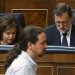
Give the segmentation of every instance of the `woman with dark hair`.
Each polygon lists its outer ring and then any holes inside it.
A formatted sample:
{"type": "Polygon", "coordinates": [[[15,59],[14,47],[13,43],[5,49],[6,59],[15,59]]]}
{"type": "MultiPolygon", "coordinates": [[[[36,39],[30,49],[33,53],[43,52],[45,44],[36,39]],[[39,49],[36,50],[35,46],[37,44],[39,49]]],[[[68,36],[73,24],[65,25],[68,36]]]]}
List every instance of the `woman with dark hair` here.
{"type": "Polygon", "coordinates": [[[21,28],[20,28],[18,23],[15,17],[13,16],[11,16],[7,15],[9,16],[5,16],[1,18],[0,19],[0,45],[13,45],[18,42],[18,39],[20,34],[21,28]]]}
{"type": "Polygon", "coordinates": [[[19,42],[16,44],[15,45],[13,49],[9,51],[9,54],[8,55],[4,66],[7,71],[6,71],[5,75],[36,75],[36,72],[37,66],[35,62],[38,57],[42,57],[44,54],[46,50],[47,45],[46,42],[46,36],[42,28],[35,26],[26,26],[21,33],[20,37],[19,38],[19,42]]]}

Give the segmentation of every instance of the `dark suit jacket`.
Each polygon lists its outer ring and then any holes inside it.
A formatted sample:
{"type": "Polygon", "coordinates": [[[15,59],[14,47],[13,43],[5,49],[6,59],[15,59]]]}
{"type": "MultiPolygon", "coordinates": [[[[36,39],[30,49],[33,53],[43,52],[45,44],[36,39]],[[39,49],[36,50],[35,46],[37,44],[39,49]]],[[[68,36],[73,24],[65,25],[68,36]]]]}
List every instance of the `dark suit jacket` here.
{"type": "MultiPolygon", "coordinates": [[[[44,27],[45,34],[46,32],[47,41],[47,45],[48,45],[61,46],[61,42],[60,33],[57,29],[56,25],[53,25],[49,26],[45,28],[44,27]]],[[[70,45],[71,47],[75,47],[75,25],[72,24],[72,27],[70,40],[70,45]]]]}

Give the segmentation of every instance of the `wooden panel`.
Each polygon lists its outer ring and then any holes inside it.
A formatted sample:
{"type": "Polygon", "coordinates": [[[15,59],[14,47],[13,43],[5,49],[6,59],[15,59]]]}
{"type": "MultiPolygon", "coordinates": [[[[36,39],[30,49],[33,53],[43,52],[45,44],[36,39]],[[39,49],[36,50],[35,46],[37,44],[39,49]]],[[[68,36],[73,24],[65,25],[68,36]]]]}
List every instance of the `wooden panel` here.
{"type": "Polygon", "coordinates": [[[56,0],[55,5],[59,3],[65,3],[69,5],[71,5],[69,6],[73,9],[75,9],[75,0],[56,0]]]}
{"type": "MultiPolygon", "coordinates": [[[[74,71],[75,73],[75,54],[45,54],[45,55],[37,60],[37,67],[38,65],[37,71],[37,75],[61,75],[65,74],[66,75],[67,75],[67,72],[70,73],[68,75],[75,75],[74,71]],[[70,72],[68,72],[68,71],[69,71],[70,72]],[[71,73],[72,73],[73,74],[71,74],[71,73]],[[63,73],[63,74],[62,74],[62,73],[63,73]]],[[[4,74],[5,72],[4,67],[3,69],[4,62],[6,58],[7,53],[6,52],[2,53],[0,51],[0,74],[4,74]]]]}
{"type": "Polygon", "coordinates": [[[6,58],[7,52],[0,52],[0,75],[4,75],[5,71],[4,67],[4,63],[6,58]]]}
{"type": "Polygon", "coordinates": [[[0,0],[0,13],[4,13],[5,11],[5,0],[0,0]]]}
{"type": "Polygon", "coordinates": [[[7,52],[0,52],[0,75],[4,75],[5,74],[4,63],[6,58],[7,52]]]}
{"type": "Polygon", "coordinates": [[[0,52],[0,61],[4,61],[6,58],[7,52],[2,53],[4,52],[0,52]]]}
{"type": "MultiPolygon", "coordinates": [[[[5,0],[5,11],[6,13],[10,13],[12,9],[48,9],[49,14],[48,15],[48,22],[47,20],[48,23],[46,24],[50,25],[54,23],[53,16],[53,12],[52,14],[55,3],[55,0],[46,0],[48,1],[44,0],[5,0]]],[[[39,17],[39,19],[40,19],[40,18],[39,17]]],[[[30,20],[30,19],[29,18],[29,20],[30,20]]],[[[44,22],[43,21],[43,23],[44,23],[44,22]]]]}
{"type": "Polygon", "coordinates": [[[26,26],[29,25],[34,25],[39,26],[43,28],[49,25],[47,24],[48,18],[48,10],[46,9],[12,9],[12,12],[15,13],[20,13],[24,14],[25,22],[26,26]]]}
{"type": "Polygon", "coordinates": [[[71,63],[75,62],[75,54],[45,54],[45,55],[37,60],[37,62],[40,61],[41,62],[45,62],[43,61],[48,62],[66,62],[70,63],[73,62],[71,63]]]}
{"type": "Polygon", "coordinates": [[[75,54],[54,54],[53,57],[53,61],[58,62],[69,62],[67,63],[71,62],[75,62],[75,54]]]}
{"type": "Polygon", "coordinates": [[[56,75],[75,75],[75,67],[58,67],[58,74],[56,75]]]}
{"type": "Polygon", "coordinates": [[[4,74],[5,73],[5,69],[4,69],[3,65],[0,65],[0,74],[4,74]]]}
{"type": "Polygon", "coordinates": [[[37,75],[53,75],[53,67],[51,66],[38,66],[37,71],[37,75]]]}
{"type": "Polygon", "coordinates": [[[12,9],[48,9],[49,14],[48,15],[48,22],[47,20],[48,23],[46,24],[50,25],[54,23],[53,14],[53,10],[57,3],[63,2],[69,4],[72,9],[75,9],[75,0],[5,0],[5,11],[6,13],[10,13],[12,9]]]}

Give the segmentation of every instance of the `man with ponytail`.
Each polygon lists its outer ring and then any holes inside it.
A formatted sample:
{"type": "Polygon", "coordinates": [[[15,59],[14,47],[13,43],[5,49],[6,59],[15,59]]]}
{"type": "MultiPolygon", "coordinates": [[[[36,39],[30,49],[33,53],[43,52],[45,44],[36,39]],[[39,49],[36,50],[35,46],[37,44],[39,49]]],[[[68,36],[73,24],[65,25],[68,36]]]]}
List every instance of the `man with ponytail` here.
{"type": "Polygon", "coordinates": [[[5,75],[36,75],[37,65],[36,64],[36,60],[38,57],[42,57],[44,54],[46,50],[47,45],[46,42],[46,36],[42,28],[37,26],[33,26],[29,25],[31,26],[26,26],[22,31],[19,38],[19,42],[16,44],[14,46],[8,53],[8,55],[6,59],[4,67],[6,70],[6,71],[5,75]]]}

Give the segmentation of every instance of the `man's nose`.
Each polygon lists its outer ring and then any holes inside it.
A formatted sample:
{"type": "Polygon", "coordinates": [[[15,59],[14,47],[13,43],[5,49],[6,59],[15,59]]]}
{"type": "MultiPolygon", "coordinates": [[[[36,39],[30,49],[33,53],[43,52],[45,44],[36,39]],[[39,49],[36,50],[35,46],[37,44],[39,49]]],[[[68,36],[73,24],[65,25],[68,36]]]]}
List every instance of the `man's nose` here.
{"type": "Polygon", "coordinates": [[[62,28],[64,26],[62,22],[60,24],[60,28],[62,28]]]}
{"type": "Polygon", "coordinates": [[[45,43],[45,48],[47,48],[47,43],[45,43]]]}

